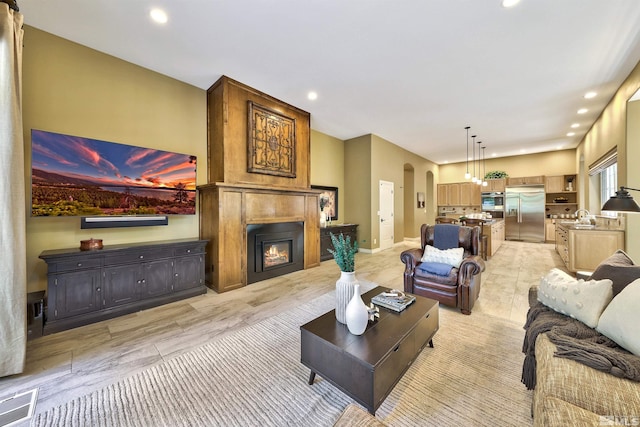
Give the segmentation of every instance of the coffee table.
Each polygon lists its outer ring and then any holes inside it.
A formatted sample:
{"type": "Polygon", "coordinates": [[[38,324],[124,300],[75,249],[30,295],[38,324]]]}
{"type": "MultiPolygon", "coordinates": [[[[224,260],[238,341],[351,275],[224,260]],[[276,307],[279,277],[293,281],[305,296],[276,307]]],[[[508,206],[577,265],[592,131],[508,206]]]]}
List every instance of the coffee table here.
{"type": "MultiPolygon", "coordinates": [[[[364,334],[359,336],[351,334],[346,326],[337,321],[333,310],[301,326],[301,362],[311,370],[308,384],[313,385],[316,374],[321,376],[365,407],[373,415],[427,343],[433,348],[432,339],[439,327],[439,305],[437,301],[416,295],[416,301],[400,313],[380,307],[380,318],[374,323],[370,322],[364,334]]],[[[363,300],[368,306],[372,297],[390,288],[377,287],[361,296],[363,300]]]]}

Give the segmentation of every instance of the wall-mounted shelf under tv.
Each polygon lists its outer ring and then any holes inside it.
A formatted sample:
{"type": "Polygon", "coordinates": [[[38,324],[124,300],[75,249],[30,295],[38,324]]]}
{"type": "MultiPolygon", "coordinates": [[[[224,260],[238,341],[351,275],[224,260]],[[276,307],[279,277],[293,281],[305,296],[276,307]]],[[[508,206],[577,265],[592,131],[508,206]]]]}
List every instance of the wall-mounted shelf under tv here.
{"type": "Polygon", "coordinates": [[[128,227],[153,226],[168,225],[168,216],[107,216],[103,217],[81,217],[81,229],[107,228],[128,227]]]}

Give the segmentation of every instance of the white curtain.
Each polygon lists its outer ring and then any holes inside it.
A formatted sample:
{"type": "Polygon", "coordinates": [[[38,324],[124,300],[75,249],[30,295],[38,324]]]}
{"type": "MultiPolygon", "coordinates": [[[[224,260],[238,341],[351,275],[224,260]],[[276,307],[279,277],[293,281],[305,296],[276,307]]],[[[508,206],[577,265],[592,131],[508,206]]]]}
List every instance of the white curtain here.
{"type": "Polygon", "coordinates": [[[20,13],[10,9],[6,3],[0,3],[0,106],[0,187],[0,377],[20,373],[24,368],[26,348],[26,226],[23,131],[22,126],[22,75],[23,17],[20,13]]]}

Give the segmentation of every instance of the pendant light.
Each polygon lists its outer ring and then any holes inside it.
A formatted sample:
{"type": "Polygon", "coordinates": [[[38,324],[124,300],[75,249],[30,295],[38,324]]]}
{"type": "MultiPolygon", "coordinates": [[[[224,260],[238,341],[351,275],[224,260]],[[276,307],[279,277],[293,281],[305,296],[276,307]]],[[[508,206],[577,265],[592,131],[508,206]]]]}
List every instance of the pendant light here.
{"type": "Polygon", "coordinates": [[[480,178],[481,174],[481,168],[480,157],[481,153],[480,146],[482,142],[481,141],[477,141],[478,147],[478,177],[475,184],[482,185],[482,178],[480,178]]]}
{"type": "Polygon", "coordinates": [[[486,179],[486,157],[485,150],[486,146],[481,146],[482,150],[483,174],[482,185],[483,187],[487,187],[488,185],[488,183],[486,179]]]}
{"type": "Polygon", "coordinates": [[[469,160],[468,152],[469,142],[469,132],[470,126],[466,126],[468,127],[465,127],[466,133],[466,168],[465,179],[470,179],[471,175],[469,171],[469,164],[468,166],[469,160]]]}
{"type": "Polygon", "coordinates": [[[475,141],[476,135],[472,135],[473,143],[472,142],[473,156],[473,161],[472,159],[474,171],[473,172],[473,176],[471,180],[474,184],[477,180],[477,179],[475,171],[476,166],[475,161],[475,141]]]}

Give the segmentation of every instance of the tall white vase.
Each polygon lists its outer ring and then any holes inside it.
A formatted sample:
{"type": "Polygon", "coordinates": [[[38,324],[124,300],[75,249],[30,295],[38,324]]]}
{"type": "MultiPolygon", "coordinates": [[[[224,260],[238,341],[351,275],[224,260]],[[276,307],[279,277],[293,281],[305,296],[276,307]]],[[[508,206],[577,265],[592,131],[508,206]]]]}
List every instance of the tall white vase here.
{"type": "Polygon", "coordinates": [[[327,225],[326,214],[322,209],[320,212],[320,226],[321,228],[325,228],[327,225]]]}
{"type": "Polygon", "coordinates": [[[354,294],[354,286],[359,284],[355,276],[355,272],[341,272],[341,276],[336,282],[336,307],[335,311],[338,322],[346,324],[345,312],[348,305],[354,294]]]}
{"type": "Polygon", "coordinates": [[[368,310],[361,297],[359,284],[354,285],[354,294],[347,307],[345,315],[347,326],[351,334],[357,335],[361,335],[365,332],[368,322],[368,310]]]}

